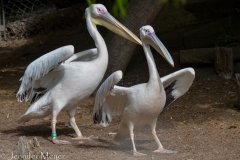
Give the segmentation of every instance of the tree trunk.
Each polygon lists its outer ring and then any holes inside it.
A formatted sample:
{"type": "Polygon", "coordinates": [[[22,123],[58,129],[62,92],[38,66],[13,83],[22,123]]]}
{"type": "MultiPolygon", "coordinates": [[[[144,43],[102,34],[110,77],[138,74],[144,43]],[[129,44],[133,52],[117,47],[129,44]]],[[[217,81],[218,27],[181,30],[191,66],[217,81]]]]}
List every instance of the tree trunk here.
{"type": "Polygon", "coordinates": [[[207,65],[214,64],[214,58],[216,50],[215,48],[198,48],[200,49],[183,50],[180,51],[180,65],[207,65]]]}
{"type": "Polygon", "coordinates": [[[233,58],[232,49],[230,48],[221,47],[217,47],[217,49],[215,55],[215,66],[216,72],[217,72],[219,76],[223,77],[225,79],[231,79],[233,74],[233,58]]]}
{"type": "Polygon", "coordinates": [[[236,73],[235,76],[236,76],[237,84],[238,100],[238,109],[240,109],[240,73],[236,73]]]}
{"type": "MultiPolygon", "coordinates": [[[[128,28],[135,34],[139,37],[139,31],[140,27],[145,26],[143,25],[151,24],[155,19],[163,7],[163,4],[157,0],[131,0],[128,5],[127,12],[127,16],[124,25],[128,28]]],[[[109,75],[113,72],[117,70],[120,70],[125,71],[126,68],[133,54],[135,49],[137,46],[136,44],[117,35],[109,32],[106,38],[106,43],[108,48],[109,58],[109,62],[108,69],[105,76],[109,75]]]]}
{"type": "Polygon", "coordinates": [[[19,140],[15,149],[13,152],[14,155],[18,155],[18,160],[27,160],[31,159],[30,155],[35,155],[39,157],[40,157],[41,154],[43,154],[42,149],[36,137],[35,136],[32,140],[28,140],[25,136],[21,136],[20,138],[19,136],[19,140]]]}
{"type": "MultiPolygon", "coordinates": [[[[208,65],[212,65],[214,64],[215,54],[217,49],[216,47],[214,48],[201,48],[197,49],[183,50],[180,51],[180,65],[202,65],[200,66],[208,65]]],[[[240,47],[234,47],[230,49],[232,49],[233,59],[234,62],[240,62],[240,47]]]]}

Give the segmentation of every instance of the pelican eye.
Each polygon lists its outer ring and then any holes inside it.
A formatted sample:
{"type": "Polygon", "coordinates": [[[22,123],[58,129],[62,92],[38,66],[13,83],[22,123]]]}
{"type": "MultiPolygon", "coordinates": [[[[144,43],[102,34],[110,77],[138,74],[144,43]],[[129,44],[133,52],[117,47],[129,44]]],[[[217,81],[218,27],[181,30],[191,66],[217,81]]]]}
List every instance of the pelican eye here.
{"type": "Polygon", "coordinates": [[[103,9],[101,8],[97,8],[97,12],[100,14],[104,13],[103,12],[103,9]]]}
{"type": "Polygon", "coordinates": [[[150,32],[150,30],[149,29],[145,29],[145,33],[149,34],[150,32]]]}

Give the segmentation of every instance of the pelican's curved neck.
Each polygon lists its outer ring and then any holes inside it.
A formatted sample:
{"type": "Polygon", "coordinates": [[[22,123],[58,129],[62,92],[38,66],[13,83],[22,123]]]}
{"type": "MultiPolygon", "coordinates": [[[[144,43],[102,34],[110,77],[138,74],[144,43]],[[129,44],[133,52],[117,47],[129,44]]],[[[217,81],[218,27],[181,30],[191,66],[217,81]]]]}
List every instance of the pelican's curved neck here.
{"type": "Polygon", "coordinates": [[[93,39],[95,43],[97,50],[98,54],[98,58],[94,59],[97,61],[102,64],[106,66],[107,69],[108,59],[108,53],[106,44],[103,38],[99,32],[98,31],[96,27],[96,25],[91,22],[91,16],[89,12],[90,11],[86,11],[86,20],[87,28],[89,32],[89,33],[93,39]]]}
{"type": "Polygon", "coordinates": [[[155,84],[156,82],[159,86],[161,82],[160,79],[160,77],[156,67],[152,53],[150,49],[150,46],[145,44],[143,41],[142,45],[143,43],[143,47],[145,55],[147,60],[149,71],[149,82],[147,83],[152,84],[156,85],[155,84]]]}

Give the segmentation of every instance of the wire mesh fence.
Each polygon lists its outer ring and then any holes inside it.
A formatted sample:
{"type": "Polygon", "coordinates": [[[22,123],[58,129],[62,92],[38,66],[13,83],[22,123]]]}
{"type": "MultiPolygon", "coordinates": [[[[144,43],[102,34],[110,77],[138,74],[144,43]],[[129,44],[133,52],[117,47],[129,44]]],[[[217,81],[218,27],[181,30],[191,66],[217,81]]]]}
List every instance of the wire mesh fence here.
{"type": "Polygon", "coordinates": [[[84,11],[87,5],[85,0],[49,0],[1,0],[1,4],[0,9],[1,9],[0,16],[0,40],[11,40],[41,33],[47,33],[48,31],[52,31],[57,29],[75,26],[79,24],[83,18],[84,11]]]}

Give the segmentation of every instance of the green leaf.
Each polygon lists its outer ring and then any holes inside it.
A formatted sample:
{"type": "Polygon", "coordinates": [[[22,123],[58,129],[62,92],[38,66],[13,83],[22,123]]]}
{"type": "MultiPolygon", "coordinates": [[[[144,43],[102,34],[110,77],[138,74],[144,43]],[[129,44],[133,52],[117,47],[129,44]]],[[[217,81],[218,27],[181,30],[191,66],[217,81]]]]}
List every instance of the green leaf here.
{"type": "Polygon", "coordinates": [[[184,125],[186,123],[184,122],[179,122],[180,125],[184,125]]]}
{"type": "Polygon", "coordinates": [[[126,7],[128,3],[128,0],[115,0],[115,2],[112,9],[113,13],[113,14],[116,18],[119,14],[121,16],[119,17],[125,18],[126,16],[126,7]]]}
{"type": "Polygon", "coordinates": [[[89,6],[93,4],[96,3],[96,0],[87,0],[88,7],[89,6]]]}

